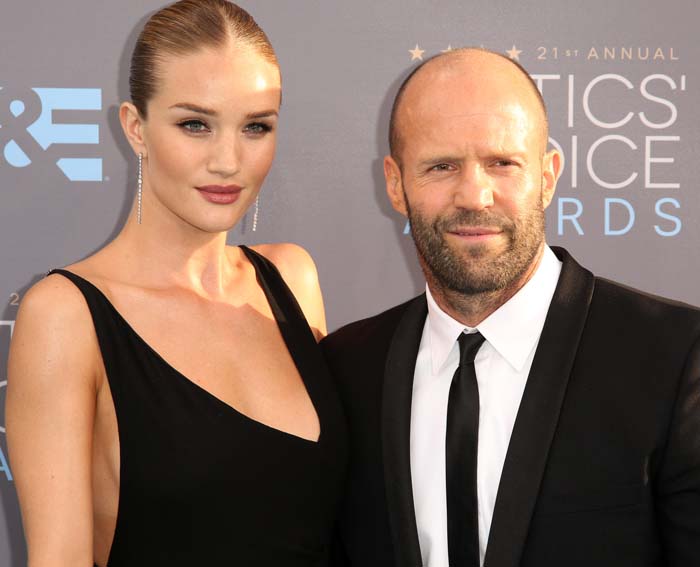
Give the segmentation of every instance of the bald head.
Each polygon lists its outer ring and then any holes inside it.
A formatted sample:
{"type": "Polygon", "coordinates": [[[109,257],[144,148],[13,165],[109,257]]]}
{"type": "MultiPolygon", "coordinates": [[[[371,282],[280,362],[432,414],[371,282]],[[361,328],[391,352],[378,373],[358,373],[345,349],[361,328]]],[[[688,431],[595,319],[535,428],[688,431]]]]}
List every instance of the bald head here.
{"type": "Polygon", "coordinates": [[[438,92],[445,97],[462,96],[465,112],[470,112],[470,102],[477,106],[491,100],[493,105],[506,104],[508,100],[517,101],[540,131],[541,151],[545,151],[548,138],[548,125],[544,100],[536,85],[524,68],[514,61],[498,53],[478,48],[461,48],[437,55],[420,64],[401,84],[394,101],[390,118],[389,139],[391,156],[400,165],[403,146],[402,130],[404,125],[428,91],[438,92]],[[462,89],[457,94],[455,89],[462,89]]]}

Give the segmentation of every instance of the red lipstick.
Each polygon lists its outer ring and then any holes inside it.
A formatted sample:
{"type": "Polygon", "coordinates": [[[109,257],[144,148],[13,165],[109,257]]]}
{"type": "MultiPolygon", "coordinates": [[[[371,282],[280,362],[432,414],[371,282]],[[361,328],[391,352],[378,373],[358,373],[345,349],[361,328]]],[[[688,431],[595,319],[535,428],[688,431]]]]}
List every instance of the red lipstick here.
{"type": "Polygon", "coordinates": [[[218,185],[209,185],[197,187],[196,188],[204,198],[211,203],[224,205],[234,203],[239,198],[242,188],[236,185],[228,185],[224,186],[218,185]]]}

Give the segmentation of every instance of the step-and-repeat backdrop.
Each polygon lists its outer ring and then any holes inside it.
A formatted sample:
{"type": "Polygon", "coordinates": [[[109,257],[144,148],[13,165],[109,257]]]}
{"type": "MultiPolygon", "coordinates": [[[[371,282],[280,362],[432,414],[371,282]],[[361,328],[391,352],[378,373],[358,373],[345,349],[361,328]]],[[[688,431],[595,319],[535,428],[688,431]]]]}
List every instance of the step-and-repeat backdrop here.
{"type": "MultiPolygon", "coordinates": [[[[697,38],[700,5],[693,0],[531,0],[381,0],[246,0],[241,4],[253,14],[272,39],[282,67],[284,93],[278,155],[263,190],[257,232],[247,218],[231,231],[230,243],[294,241],[309,249],[317,263],[326,300],[329,329],[388,307],[420,291],[423,284],[404,221],[392,211],[385,196],[381,162],[387,150],[387,124],[392,99],[401,80],[421,59],[464,45],[483,46],[503,53],[523,64],[539,84],[550,110],[551,144],[563,152],[566,162],[555,199],[547,213],[549,243],[563,245],[595,272],[644,290],[700,305],[700,185],[700,43],[697,38]]],[[[147,15],[164,4],[161,0],[114,2],[37,0],[32,2],[4,1],[0,21],[0,500],[0,566],[19,567],[25,560],[25,548],[4,431],[5,365],[17,309],[27,288],[50,268],[65,265],[98,249],[117,233],[131,205],[135,187],[135,160],[122,135],[117,116],[118,103],[127,97],[128,60],[135,38],[147,15]]]]}

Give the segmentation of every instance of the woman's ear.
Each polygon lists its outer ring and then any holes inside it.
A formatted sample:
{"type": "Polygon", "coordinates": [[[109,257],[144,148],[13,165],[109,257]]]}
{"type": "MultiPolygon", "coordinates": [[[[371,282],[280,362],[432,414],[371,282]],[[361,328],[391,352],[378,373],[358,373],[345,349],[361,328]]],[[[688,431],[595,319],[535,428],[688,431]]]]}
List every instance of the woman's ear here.
{"type": "Polygon", "coordinates": [[[146,148],[143,135],[144,123],[144,119],[132,102],[124,102],[120,105],[119,112],[119,119],[126,137],[136,155],[141,154],[146,157],[146,148]]]}

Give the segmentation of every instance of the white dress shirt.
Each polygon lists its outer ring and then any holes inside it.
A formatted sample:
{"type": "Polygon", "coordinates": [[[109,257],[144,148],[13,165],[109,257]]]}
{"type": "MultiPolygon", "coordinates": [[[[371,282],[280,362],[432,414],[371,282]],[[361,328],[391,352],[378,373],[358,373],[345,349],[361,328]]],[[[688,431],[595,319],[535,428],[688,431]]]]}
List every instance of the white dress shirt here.
{"type": "MultiPolygon", "coordinates": [[[[474,360],[480,400],[477,469],[477,489],[480,560],[483,564],[500,478],[515,419],[547,313],[561,270],[561,263],[547,245],[541,261],[531,278],[514,296],[478,325],[477,329],[486,339],[474,360]]],[[[426,285],[428,311],[415,366],[411,415],[410,454],[413,495],[423,567],[448,567],[445,448],[447,406],[451,380],[459,362],[458,335],[465,331],[465,326],[446,314],[437,304],[426,285]]],[[[475,329],[466,328],[467,333],[475,329]]]]}

